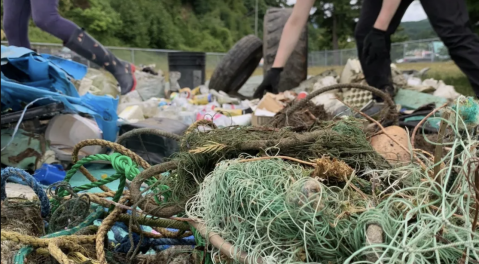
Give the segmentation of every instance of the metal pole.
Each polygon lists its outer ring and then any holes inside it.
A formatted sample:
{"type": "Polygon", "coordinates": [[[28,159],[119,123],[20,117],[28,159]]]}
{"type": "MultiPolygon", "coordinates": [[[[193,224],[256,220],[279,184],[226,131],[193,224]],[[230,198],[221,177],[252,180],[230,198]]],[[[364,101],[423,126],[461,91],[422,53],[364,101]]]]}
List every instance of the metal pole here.
{"type": "Polygon", "coordinates": [[[431,46],[432,50],[431,55],[431,62],[434,62],[435,58],[435,51],[434,42],[431,42],[431,46]]]}
{"type": "Polygon", "coordinates": [[[135,56],[134,51],[135,50],[131,49],[131,63],[134,64],[135,64],[135,56]]]}
{"type": "Polygon", "coordinates": [[[258,0],[256,0],[255,5],[255,35],[258,36],[258,0]]]}
{"type": "Polygon", "coordinates": [[[325,66],[328,66],[329,65],[328,61],[327,50],[324,51],[325,57],[325,66]]]}

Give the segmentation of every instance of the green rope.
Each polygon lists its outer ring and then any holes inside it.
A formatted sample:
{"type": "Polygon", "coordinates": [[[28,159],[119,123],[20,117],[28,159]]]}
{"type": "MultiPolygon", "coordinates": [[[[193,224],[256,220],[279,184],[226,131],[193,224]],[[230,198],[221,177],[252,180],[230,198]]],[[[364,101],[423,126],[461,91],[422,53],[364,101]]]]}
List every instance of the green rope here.
{"type": "MultiPolygon", "coordinates": [[[[75,173],[84,165],[93,161],[109,161],[117,173],[105,179],[104,179],[77,187],[73,188],[75,192],[83,191],[95,188],[106,184],[114,181],[120,178],[120,181],[117,192],[113,198],[113,201],[118,202],[122,195],[124,189],[126,185],[126,179],[131,180],[135,179],[133,178],[140,173],[138,166],[134,163],[130,157],[116,153],[110,155],[102,154],[92,155],[84,158],[76,163],[68,172],[66,176],[64,181],[69,182],[75,173]]],[[[63,191],[59,193],[61,197],[68,195],[67,191],[63,191]]],[[[153,184],[156,179],[150,179],[149,184],[153,184]]]]}
{"type": "MultiPolygon", "coordinates": [[[[182,230],[188,230],[191,228],[190,227],[187,223],[179,221],[167,219],[163,219],[161,218],[157,219],[145,217],[140,217],[142,218],[137,218],[138,223],[142,225],[154,227],[160,227],[177,229],[182,230]]],[[[128,224],[130,221],[131,215],[130,215],[123,214],[118,217],[118,221],[123,222],[128,224]]]]}
{"type": "MultiPolygon", "coordinates": [[[[110,154],[112,155],[102,154],[91,155],[80,160],[67,172],[64,182],[69,182],[77,171],[86,164],[95,161],[109,161],[116,171],[116,173],[106,178],[80,186],[74,187],[73,192],[79,192],[88,190],[102,186],[117,180],[120,180],[118,188],[113,198],[113,201],[118,202],[122,195],[126,185],[126,180],[132,181],[140,172],[138,166],[130,157],[117,153],[110,154]]],[[[157,196],[160,194],[164,196],[166,202],[170,196],[168,186],[164,185],[160,185],[152,190],[155,194],[155,199],[157,203],[162,203],[157,196]]],[[[61,188],[57,192],[59,198],[69,195],[68,191],[61,188]]],[[[157,182],[157,178],[151,178],[145,182],[151,186],[157,182]]],[[[58,201],[52,201],[54,210],[59,207],[58,201]]]]}
{"type": "MultiPolygon", "coordinates": [[[[42,238],[51,238],[55,237],[71,235],[88,226],[92,224],[95,220],[100,218],[103,214],[104,211],[102,207],[98,207],[96,211],[92,213],[81,223],[77,226],[73,228],[56,232],[54,233],[43,236],[42,238]]],[[[14,258],[14,263],[17,264],[24,264],[24,262],[27,256],[32,252],[33,252],[34,248],[30,246],[25,246],[27,247],[22,247],[17,253],[14,258]]]]}

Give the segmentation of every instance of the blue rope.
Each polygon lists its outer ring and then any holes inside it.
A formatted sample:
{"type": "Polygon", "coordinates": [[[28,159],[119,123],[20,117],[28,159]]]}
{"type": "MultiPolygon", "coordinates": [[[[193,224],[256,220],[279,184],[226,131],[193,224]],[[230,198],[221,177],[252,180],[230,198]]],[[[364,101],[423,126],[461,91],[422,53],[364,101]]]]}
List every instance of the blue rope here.
{"type": "MultiPolygon", "coordinates": [[[[163,250],[168,248],[164,246],[183,245],[189,245],[193,246],[197,244],[193,236],[191,236],[181,239],[162,238],[156,239],[146,238],[146,237],[142,239],[139,249],[144,254],[148,252],[150,248],[155,248],[159,250],[163,250]]],[[[131,243],[130,238],[128,235],[128,227],[124,223],[118,222],[110,229],[114,235],[114,241],[118,243],[115,248],[115,252],[127,253],[131,248],[131,243]]],[[[135,248],[140,242],[140,235],[136,233],[132,233],[135,248]]]]}
{"type": "Polygon", "coordinates": [[[153,239],[150,241],[150,245],[153,246],[172,245],[196,245],[194,238],[187,239],[189,238],[181,239],[161,238],[159,239],[153,239]]]}
{"type": "Polygon", "coordinates": [[[7,198],[6,189],[6,182],[9,177],[18,177],[25,181],[28,186],[32,188],[38,197],[40,201],[41,210],[41,214],[42,218],[46,218],[50,213],[50,205],[49,200],[46,193],[41,186],[30,174],[25,171],[21,169],[10,167],[1,170],[1,201],[3,201],[7,198]]]}

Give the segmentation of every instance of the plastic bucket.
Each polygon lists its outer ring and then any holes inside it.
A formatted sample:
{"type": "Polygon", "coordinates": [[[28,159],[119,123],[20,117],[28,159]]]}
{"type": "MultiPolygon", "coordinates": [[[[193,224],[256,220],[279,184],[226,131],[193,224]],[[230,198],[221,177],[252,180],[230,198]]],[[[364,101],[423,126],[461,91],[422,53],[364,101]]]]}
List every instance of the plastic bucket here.
{"type": "Polygon", "coordinates": [[[181,77],[178,81],[180,88],[188,88],[193,89],[205,83],[205,76],[206,54],[202,52],[169,52],[168,55],[169,72],[181,72],[181,77]]]}

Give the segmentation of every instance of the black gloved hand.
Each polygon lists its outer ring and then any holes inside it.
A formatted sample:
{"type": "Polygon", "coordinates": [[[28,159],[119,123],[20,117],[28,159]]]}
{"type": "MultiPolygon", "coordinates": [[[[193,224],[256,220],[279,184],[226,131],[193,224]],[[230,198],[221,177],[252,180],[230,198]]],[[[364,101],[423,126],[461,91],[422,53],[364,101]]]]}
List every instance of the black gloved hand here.
{"type": "Polygon", "coordinates": [[[266,74],[263,81],[258,87],[255,92],[253,96],[253,98],[261,98],[263,95],[265,91],[275,94],[279,93],[278,87],[280,79],[280,75],[283,70],[283,68],[271,68],[266,74]]]}
{"type": "Polygon", "coordinates": [[[388,40],[389,36],[388,36],[386,31],[378,30],[380,29],[373,28],[369,33],[364,40],[363,56],[366,65],[370,65],[380,60],[387,60],[390,56],[388,48],[388,40]]]}

